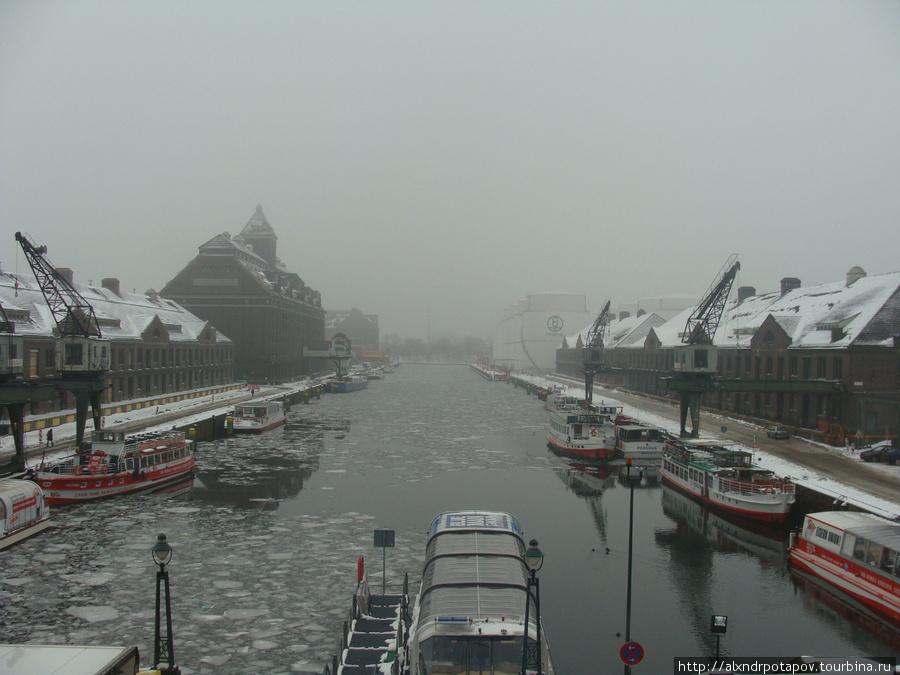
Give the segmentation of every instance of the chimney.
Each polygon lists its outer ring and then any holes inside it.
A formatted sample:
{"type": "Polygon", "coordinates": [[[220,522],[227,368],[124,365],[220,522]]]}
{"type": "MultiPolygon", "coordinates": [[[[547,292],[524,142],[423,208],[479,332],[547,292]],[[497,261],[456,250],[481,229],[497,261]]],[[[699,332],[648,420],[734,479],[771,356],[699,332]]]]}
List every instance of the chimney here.
{"type": "Polygon", "coordinates": [[[846,286],[850,286],[858,280],[867,276],[867,274],[862,268],[858,266],[854,266],[847,272],[846,277],[846,286]]]}
{"type": "Polygon", "coordinates": [[[639,309],[638,311],[637,309],[636,317],[640,318],[641,317],[645,315],[646,315],[647,312],[643,309],[639,309]]]}
{"type": "Polygon", "coordinates": [[[152,288],[150,288],[145,291],[145,295],[152,301],[158,303],[159,299],[158,293],[152,288]]]}
{"type": "Polygon", "coordinates": [[[786,277],[781,280],[781,297],[792,291],[801,287],[801,283],[800,279],[791,277],[786,277]]]}
{"type": "Polygon", "coordinates": [[[738,304],[742,303],[749,298],[753,297],[756,293],[756,288],[749,286],[743,286],[738,288],[738,304]]]}
{"type": "Polygon", "coordinates": [[[104,278],[102,281],[102,287],[110,291],[116,295],[120,297],[120,281],[116,278],[104,278]]]}
{"type": "Polygon", "coordinates": [[[62,267],[55,270],[69,285],[74,285],[74,274],[72,268],[62,268],[62,267]]]}
{"type": "Polygon", "coordinates": [[[619,311],[618,319],[621,321],[629,317],[630,317],[630,312],[626,311],[621,311],[620,313],[619,311]]]}

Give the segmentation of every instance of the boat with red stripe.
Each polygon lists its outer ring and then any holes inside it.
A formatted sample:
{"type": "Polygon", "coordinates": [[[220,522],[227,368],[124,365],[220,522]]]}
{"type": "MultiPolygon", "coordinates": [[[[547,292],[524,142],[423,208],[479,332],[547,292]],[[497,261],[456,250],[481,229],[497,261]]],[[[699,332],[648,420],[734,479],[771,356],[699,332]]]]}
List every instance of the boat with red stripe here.
{"type": "Polygon", "coordinates": [[[900,623],[900,524],[866,513],[841,511],[811,513],[806,515],[801,530],[793,538],[789,553],[791,568],[818,577],[872,610],[896,623],[900,623]]]}
{"type": "Polygon", "coordinates": [[[189,477],[195,469],[194,442],[179,431],[148,432],[126,437],[123,431],[98,430],[93,432],[89,452],[69,456],[55,461],[42,462],[38,469],[29,473],[29,477],[43,489],[46,503],[51,505],[84,502],[119,495],[155,489],[189,477]]]}
{"type": "Polygon", "coordinates": [[[714,442],[688,441],[681,439],[670,439],[665,443],[659,477],[673,487],[711,506],[738,516],[769,523],[779,524],[785,521],[795,500],[795,485],[787,479],[779,477],[769,470],[752,464],[752,453],[714,442]]]}
{"type": "Polygon", "coordinates": [[[622,410],[620,406],[597,406],[593,405],[588,408],[563,408],[551,411],[547,439],[550,448],[562,454],[578,458],[601,460],[611,459],[615,452],[615,420],[622,410]]]}

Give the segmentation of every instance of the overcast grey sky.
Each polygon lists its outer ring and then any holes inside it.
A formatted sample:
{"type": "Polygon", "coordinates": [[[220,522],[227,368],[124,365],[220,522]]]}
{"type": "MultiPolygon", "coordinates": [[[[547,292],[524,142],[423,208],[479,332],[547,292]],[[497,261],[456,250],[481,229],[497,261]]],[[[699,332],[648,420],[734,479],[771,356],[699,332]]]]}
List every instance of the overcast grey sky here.
{"type": "Polygon", "coordinates": [[[872,274],[900,270],[900,3],[893,0],[589,2],[404,2],[0,0],[0,266],[30,274],[13,238],[16,229],[47,245],[52,263],[73,268],[79,282],[117,276],[125,289],[161,288],[196,255],[197,247],[220,232],[239,233],[260,203],[279,238],[279,258],[321,293],[326,309],[357,309],[379,315],[382,332],[424,338],[430,309],[432,330],[487,337],[504,309],[529,293],[560,291],[586,294],[591,312],[609,295],[614,305],[652,295],[703,292],[731,252],[743,262],[738,284],[774,291],[783,276],[797,276],[805,285],[840,280],[853,264],[872,274]]]}

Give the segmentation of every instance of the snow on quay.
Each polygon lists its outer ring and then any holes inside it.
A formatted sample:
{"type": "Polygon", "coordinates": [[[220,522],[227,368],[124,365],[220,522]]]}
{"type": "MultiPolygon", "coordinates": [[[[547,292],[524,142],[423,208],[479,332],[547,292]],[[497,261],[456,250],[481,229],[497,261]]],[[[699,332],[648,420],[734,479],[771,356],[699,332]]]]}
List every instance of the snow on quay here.
{"type": "MultiPolygon", "coordinates": [[[[879,498],[830,478],[817,474],[807,468],[770,454],[759,448],[737,443],[737,447],[752,452],[757,464],[791,480],[795,483],[829,496],[841,504],[850,504],[858,508],[892,520],[900,519],[900,504],[879,498]]],[[[646,423],[663,429],[675,435],[679,433],[679,422],[653,414],[614,398],[603,396],[603,403],[623,406],[625,414],[646,423]]],[[[583,398],[585,394],[583,387],[561,383],[560,379],[553,379],[540,375],[517,374],[516,378],[529,382],[535,386],[565,392],[569,395],[583,398]]],[[[855,457],[848,449],[836,448],[804,439],[797,439],[822,448],[823,452],[844,454],[849,457],[855,457]]],[[[742,424],[759,429],[760,435],[765,433],[764,427],[722,416],[710,415],[732,424],[742,424]]],[[[701,438],[736,444],[720,435],[701,433],[701,438]]],[[[897,468],[873,462],[873,468],[887,472],[895,472],[897,468]]]]}

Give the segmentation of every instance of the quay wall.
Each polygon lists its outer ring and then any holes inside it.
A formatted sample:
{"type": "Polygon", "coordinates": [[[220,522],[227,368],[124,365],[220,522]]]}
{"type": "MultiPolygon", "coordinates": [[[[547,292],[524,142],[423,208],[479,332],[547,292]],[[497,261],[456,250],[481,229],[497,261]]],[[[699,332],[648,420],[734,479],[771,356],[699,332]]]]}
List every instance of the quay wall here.
{"type": "MultiPolygon", "coordinates": [[[[246,383],[233,383],[227,385],[223,385],[188,391],[175,392],[171,394],[139,399],[119,401],[114,403],[102,404],[101,408],[103,416],[123,413],[150,407],[162,406],[191,399],[206,397],[246,388],[246,383]]],[[[68,423],[76,423],[75,410],[65,410],[43,415],[28,416],[23,424],[24,432],[34,431],[54,427],[68,423]]]]}

